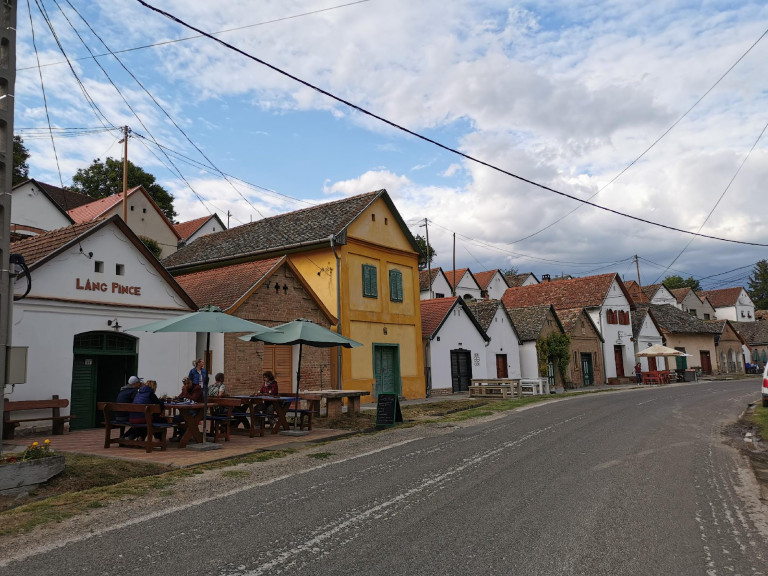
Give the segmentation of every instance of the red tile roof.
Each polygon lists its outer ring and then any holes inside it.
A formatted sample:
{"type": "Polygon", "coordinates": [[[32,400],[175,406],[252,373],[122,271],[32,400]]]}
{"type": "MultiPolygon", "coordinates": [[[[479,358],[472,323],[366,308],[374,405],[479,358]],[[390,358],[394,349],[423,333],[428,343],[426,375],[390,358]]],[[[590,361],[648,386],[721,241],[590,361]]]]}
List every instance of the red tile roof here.
{"type": "Polygon", "coordinates": [[[421,310],[422,332],[422,338],[427,338],[435,334],[448,314],[457,303],[459,298],[453,297],[449,298],[443,298],[423,300],[420,301],[421,310]]]}
{"type": "Polygon", "coordinates": [[[245,295],[261,280],[284,261],[286,257],[280,257],[259,261],[255,261],[176,276],[175,279],[199,307],[211,304],[219,307],[226,311],[245,295]]]}
{"type": "Polygon", "coordinates": [[[204,225],[212,216],[209,215],[185,222],[174,224],[174,228],[180,236],[182,240],[186,240],[204,225]]]}
{"type": "Polygon", "coordinates": [[[670,290],[670,291],[675,297],[678,304],[680,304],[692,289],[689,287],[681,287],[683,288],[678,288],[670,290]]]}
{"type": "Polygon", "coordinates": [[[102,223],[104,220],[93,220],[91,221],[43,233],[11,244],[11,252],[15,254],[20,254],[24,257],[26,265],[30,267],[43,258],[71,242],[89,230],[102,223]]]}
{"type": "Polygon", "coordinates": [[[469,270],[468,268],[464,268],[444,272],[446,276],[450,285],[454,288],[460,283],[463,277],[469,270]],[[455,277],[455,283],[453,282],[455,277]]]}
{"type": "Polygon", "coordinates": [[[640,286],[633,280],[625,282],[625,286],[630,295],[635,302],[648,302],[650,301],[648,297],[640,286]]]}
{"type": "Polygon", "coordinates": [[[734,287],[715,290],[701,291],[697,294],[700,298],[707,297],[712,305],[712,306],[716,308],[736,305],[739,297],[743,289],[742,287],[734,287]]]}
{"type": "Polygon", "coordinates": [[[430,279],[430,270],[425,269],[419,271],[419,279],[420,291],[425,291],[429,290],[431,285],[441,270],[438,266],[434,268],[431,268],[431,282],[430,279]]]}
{"type": "Polygon", "coordinates": [[[615,279],[622,286],[621,280],[616,273],[606,274],[558,281],[507,289],[502,300],[507,309],[552,304],[556,309],[587,308],[599,307],[603,305],[611,285],[615,279]]]}
{"type": "MultiPolygon", "coordinates": [[[[114,194],[80,206],[66,212],[76,223],[81,223],[89,221],[99,217],[103,215],[115,206],[122,202],[122,194],[114,194]]],[[[136,188],[128,192],[129,196],[136,188]]]]}
{"type": "MultiPolygon", "coordinates": [[[[493,270],[476,273],[472,273],[475,279],[479,285],[482,290],[487,290],[490,283],[494,276],[498,273],[503,279],[504,277],[498,269],[497,270],[493,270]]],[[[506,279],[503,280],[506,282],[506,279]]]]}

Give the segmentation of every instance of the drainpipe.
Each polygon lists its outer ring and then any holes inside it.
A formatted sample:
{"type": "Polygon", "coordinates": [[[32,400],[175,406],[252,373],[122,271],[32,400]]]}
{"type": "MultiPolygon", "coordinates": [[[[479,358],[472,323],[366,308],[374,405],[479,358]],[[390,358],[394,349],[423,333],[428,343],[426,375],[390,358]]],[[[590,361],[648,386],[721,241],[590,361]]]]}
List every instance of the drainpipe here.
{"type": "MultiPolygon", "coordinates": [[[[340,293],[341,289],[340,274],[340,257],[336,250],[334,239],[334,235],[330,235],[329,240],[336,262],[336,269],[337,313],[337,330],[338,334],[342,335],[341,312],[341,300],[340,293]]],[[[342,390],[342,351],[340,346],[337,346],[337,389],[342,390]]]]}

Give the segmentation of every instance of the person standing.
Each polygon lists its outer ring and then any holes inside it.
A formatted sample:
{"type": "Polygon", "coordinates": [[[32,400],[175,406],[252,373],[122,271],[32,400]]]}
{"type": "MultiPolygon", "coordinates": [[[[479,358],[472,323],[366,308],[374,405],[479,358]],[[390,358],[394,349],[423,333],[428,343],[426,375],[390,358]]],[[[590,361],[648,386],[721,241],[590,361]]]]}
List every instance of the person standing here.
{"type": "Polygon", "coordinates": [[[642,367],[640,362],[637,362],[637,363],[634,368],[634,369],[636,376],[636,381],[638,384],[642,383],[642,367]]]}
{"type": "Polygon", "coordinates": [[[194,385],[199,385],[203,389],[207,388],[208,380],[208,374],[206,370],[202,359],[198,359],[193,363],[193,367],[190,371],[188,377],[194,385]]]}

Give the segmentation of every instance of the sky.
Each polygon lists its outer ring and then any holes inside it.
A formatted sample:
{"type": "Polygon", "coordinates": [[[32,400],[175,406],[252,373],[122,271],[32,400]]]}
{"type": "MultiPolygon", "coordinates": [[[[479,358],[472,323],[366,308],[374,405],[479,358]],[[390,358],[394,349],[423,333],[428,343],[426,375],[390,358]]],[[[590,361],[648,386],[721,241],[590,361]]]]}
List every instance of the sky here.
{"type": "Polygon", "coordinates": [[[428,235],[436,254],[433,265],[482,271],[500,268],[542,274],[582,276],[615,272],[626,280],[637,280],[637,261],[642,285],[658,282],[668,275],[693,276],[706,289],[745,285],[756,261],[768,258],[768,220],[765,216],[768,146],[768,4],[762,1],[557,0],[516,2],[507,0],[220,0],[216,2],[145,0],[150,5],[237,48],[237,52],[143,5],[137,0],[31,0],[18,4],[15,130],[30,151],[30,178],[67,187],[78,168],[86,168],[97,158],[122,158],[121,126],[130,126],[128,159],[153,174],[172,195],[179,222],[215,213],[232,227],[274,215],[382,188],[387,190],[412,234],[428,235]],[[440,144],[444,148],[377,120],[377,116],[440,144]],[[365,114],[304,84],[300,80],[372,114],[365,114]]]}

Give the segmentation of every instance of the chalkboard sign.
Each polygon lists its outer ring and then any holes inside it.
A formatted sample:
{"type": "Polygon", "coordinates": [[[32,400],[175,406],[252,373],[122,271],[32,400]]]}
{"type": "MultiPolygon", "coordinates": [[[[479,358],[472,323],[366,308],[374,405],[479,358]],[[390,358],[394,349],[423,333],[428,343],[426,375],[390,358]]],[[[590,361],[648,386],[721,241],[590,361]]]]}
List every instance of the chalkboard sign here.
{"type": "Polygon", "coordinates": [[[376,426],[392,426],[397,422],[403,422],[403,420],[398,398],[397,394],[379,394],[377,403],[376,426]]]}

